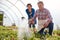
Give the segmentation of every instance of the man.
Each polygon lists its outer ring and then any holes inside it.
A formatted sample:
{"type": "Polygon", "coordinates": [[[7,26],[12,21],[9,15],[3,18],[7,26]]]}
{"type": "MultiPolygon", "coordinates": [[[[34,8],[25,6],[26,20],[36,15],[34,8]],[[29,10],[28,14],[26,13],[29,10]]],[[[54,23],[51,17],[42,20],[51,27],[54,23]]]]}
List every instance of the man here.
{"type": "Polygon", "coordinates": [[[26,12],[28,16],[29,27],[30,29],[32,25],[33,28],[35,32],[35,29],[36,19],[33,21],[30,20],[34,17],[35,11],[35,9],[33,9],[31,4],[27,4],[27,7],[26,12]]]}
{"type": "Polygon", "coordinates": [[[40,9],[36,10],[36,14],[35,14],[35,17],[33,19],[35,19],[36,17],[38,17],[38,27],[42,27],[40,28],[41,30],[38,33],[43,34],[45,28],[49,28],[49,34],[52,35],[52,32],[53,32],[53,22],[52,22],[52,18],[50,14],[49,10],[47,10],[46,8],[44,8],[44,3],[41,1],[38,2],[38,7],[40,9]],[[41,26],[42,24],[43,26],[41,26]],[[42,29],[41,29],[42,28],[42,29]]]}

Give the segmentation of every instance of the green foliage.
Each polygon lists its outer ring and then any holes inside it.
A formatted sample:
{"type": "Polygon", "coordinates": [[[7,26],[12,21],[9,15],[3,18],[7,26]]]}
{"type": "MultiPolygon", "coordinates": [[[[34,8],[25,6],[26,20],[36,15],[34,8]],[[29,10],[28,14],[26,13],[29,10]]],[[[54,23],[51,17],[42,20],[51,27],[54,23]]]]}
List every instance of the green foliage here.
{"type": "Polygon", "coordinates": [[[60,36],[51,36],[46,39],[48,40],[60,40],[60,36]]]}
{"type": "Polygon", "coordinates": [[[59,35],[60,37],[60,30],[56,30],[52,33],[59,35]]]}
{"type": "MultiPolygon", "coordinates": [[[[47,33],[46,35],[37,33],[33,33],[31,38],[27,39],[30,40],[60,40],[60,35],[56,35],[55,37],[54,32],[56,34],[60,34],[60,30],[55,30],[57,31],[53,31],[53,35],[52,36],[47,33]]],[[[27,38],[26,35],[25,37],[27,38]]]]}
{"type": "Polygon", "coordinates": [[[17,40],[17,31],[11,30],[7,28],[9,27],[6,27],[0,26],[0,40],[17,40]]]}
{"type": "MultiPolygon", "coordinates": [[[[31,37],[27,37],[26,33],[25,35],[24,33],[24,38],[22,39],[27,40],[46,40],[44,39],[49,40],[60,40],[60,30],[55,30],[54,32],[53,30],[53,35],[52,36],[47,33],[47,35],[36,33],[35,34],[32,30],[33,33],[31,34],[32,36],[31,37]],[[56,35],[55,36],[55,34],[56,34],[56,35]]],[[[15,29],[15,31],[11,29],[10,29],[7,27],[0,26],[0,40],[18,40],[17,33],[18,33],[15,29]]],[[[13,27],[14,29],[16,28],[14,27],[13,27]]]]}
{"type": "Polygon", "coordinates": [[[3,21],[3,14],[0,14],[0,21],[3,21]]]}

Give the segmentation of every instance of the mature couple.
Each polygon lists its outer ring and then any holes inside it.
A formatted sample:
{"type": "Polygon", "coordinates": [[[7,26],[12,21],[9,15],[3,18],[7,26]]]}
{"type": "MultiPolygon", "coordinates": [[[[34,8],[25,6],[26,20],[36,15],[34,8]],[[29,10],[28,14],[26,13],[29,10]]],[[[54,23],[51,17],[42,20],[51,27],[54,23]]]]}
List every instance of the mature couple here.
{"type": "Polygon", "coordinates": [[[31,4],[27,4],[27,9],[26,9],[26,12],[28,16],[29,28],[31,28],[31,25],[33,27],[34,31],[36,31],[35,24],[36,24],[36,18],[38,18],[38,27],[39,27],[39,29],[41,29],[41,30],[39,30],[39,32],[38,33],[43,34],[45,28],[49,28],[49,34],[52,35],[52,31],[53,31],[53,22],[52,22],[52,18],[48,9],[44,8],[44,3],[42,1],[40,1],[37,3],[38,4],[38,7],[39,9],[36,10],[36,13],[34,8],[33,9],[31,4]],[[42,29],[41,28],[42,28],[42,29]]]}

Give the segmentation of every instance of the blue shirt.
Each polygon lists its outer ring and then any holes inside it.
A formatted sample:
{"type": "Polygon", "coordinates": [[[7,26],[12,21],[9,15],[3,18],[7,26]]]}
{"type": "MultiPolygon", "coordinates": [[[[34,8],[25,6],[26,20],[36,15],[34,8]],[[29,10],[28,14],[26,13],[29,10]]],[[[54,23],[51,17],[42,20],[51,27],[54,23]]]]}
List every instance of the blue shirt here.
{"type": "MultiPolygon", "coordinates": [[[[30,13],[28,9],[26,9],[26,12],[28,16],[28,19],[30,19],[34,17],[35,13],[35,9],[32,8],[32,11],[30,13]]],[[[36,18],[34,21],[36,25],[36,18]]]]}

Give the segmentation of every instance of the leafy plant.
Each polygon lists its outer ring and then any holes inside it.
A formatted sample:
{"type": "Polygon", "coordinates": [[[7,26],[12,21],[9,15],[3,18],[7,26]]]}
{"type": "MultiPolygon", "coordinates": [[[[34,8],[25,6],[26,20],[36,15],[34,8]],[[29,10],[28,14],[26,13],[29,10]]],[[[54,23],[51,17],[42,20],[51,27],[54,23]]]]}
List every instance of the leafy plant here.
{"type": "Polygon", "coordinates": [[[18,40],[17,35],[17,31],[15,30],[16,31],[12,30],[11,30],[7,27],[0,26],[0,40],[18,40]]]}

